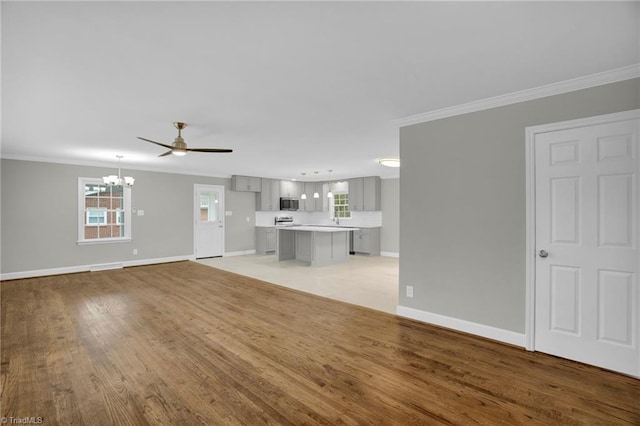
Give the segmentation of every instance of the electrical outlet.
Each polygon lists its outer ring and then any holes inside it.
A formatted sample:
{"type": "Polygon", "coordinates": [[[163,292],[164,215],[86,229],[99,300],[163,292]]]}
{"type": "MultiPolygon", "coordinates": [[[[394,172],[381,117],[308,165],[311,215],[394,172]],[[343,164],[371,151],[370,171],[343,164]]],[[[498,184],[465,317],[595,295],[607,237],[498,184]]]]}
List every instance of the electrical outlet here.
{"type": "Polygon", "coordinates": [[[414,294],[414,290],[413,286],[406,286],[406,296],[409,298],[413,298],[414,294]]]}
{"type": "Polygon", "coordinates": [[[134,248],[133,251],[133,255],[138,255],[138,249],[134,248]]]}

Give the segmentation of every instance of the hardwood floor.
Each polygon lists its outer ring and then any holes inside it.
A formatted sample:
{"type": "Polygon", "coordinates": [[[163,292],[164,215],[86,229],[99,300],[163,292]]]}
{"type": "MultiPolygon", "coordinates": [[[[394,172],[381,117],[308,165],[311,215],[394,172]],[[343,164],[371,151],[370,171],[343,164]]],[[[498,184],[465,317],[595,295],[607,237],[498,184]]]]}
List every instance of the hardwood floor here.
{"type": "Polygon", "coordinates": [[[640,424],[640,381],[607,371],[400,318],[380,312],[287,289],[192,262],[183,262],[106,271],[1,282],[1,415],[17,418],[43,417],[43,424],[191,425],[262,424],[300,425],[305,424],[457,424],[513,425],[518,424],[640,424]]]}

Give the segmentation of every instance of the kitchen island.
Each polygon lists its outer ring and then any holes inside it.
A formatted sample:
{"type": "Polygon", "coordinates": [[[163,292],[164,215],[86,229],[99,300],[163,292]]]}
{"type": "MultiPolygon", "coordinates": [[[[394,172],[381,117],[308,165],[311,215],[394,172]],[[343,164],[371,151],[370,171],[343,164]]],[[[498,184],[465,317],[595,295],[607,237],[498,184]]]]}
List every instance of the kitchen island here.
{"type": "Polygon", "coordinates": [[[279,261],[294,259],[309,262],[310,266],[321,266],[344,262],[349,258],[349,233],[359,228],[355,228],[324,226],[303,226],[289,226],[277,228],[276,253],[279,261]]]}

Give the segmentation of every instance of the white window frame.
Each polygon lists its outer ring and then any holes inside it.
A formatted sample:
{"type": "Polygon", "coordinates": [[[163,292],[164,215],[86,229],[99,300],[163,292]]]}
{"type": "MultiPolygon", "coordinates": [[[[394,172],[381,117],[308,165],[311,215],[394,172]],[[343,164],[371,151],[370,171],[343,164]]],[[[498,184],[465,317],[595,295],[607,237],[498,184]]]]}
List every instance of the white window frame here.
{"type": "Polygon", "coordinates": [[[333,214],[334,217],[338,217],[339,220],[350,220],[352,217],[352,213],[349,206],[349,192],[347,191],[333,191],[334,196],[332,200],[331,206],[333,214]],[[349,216],[337,216],[337,212],[335,211],[336,205],[335,201],[336,195],[346,195],[347,197],[347,204],[339,204],[338,206],[342,205],[347,207],[349,216]]]}
{"type": "MultiPolygon", "coordinates": [[[[124,224],[124,235],[120,237],[98,238],[88,239],[84,238],[85,226],[98,226],[98,224],[86,224],[85,193],[85,186],[88,184],[104,185],[104,181],[100,178],[78,177],[78,244],[98,244],[124,242],[130,242],[132,238],[131,188],[123,185],[123,198],[124,224]]],[[[119,219],[119,215],[116,214],[116,224],[123,225],[119,219]]]]}

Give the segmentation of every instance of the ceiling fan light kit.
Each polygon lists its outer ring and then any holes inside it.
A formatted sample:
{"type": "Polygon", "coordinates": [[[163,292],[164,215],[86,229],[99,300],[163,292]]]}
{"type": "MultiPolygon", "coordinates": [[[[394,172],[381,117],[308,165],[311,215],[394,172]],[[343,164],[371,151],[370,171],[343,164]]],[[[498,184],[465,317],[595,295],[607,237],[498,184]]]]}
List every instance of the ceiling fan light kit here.
{"type": "Polygon", "coordinates": [[[230,149],[212,148],[188,148],[186,143],[182,137],[180,132],[188,125],[183,122],[174,122],[173,125],[178,130],[178,134],[174,141],[171,145],[165,144],[141,137],[138,137],[138,139],[158,145],[170,150],[158,156],[161,157],[167,156],[172,154],[178,156],[183,156],[187,154],[187,152],[198,152],[221,153],[229,153],[234,152],[230,149]]]}

